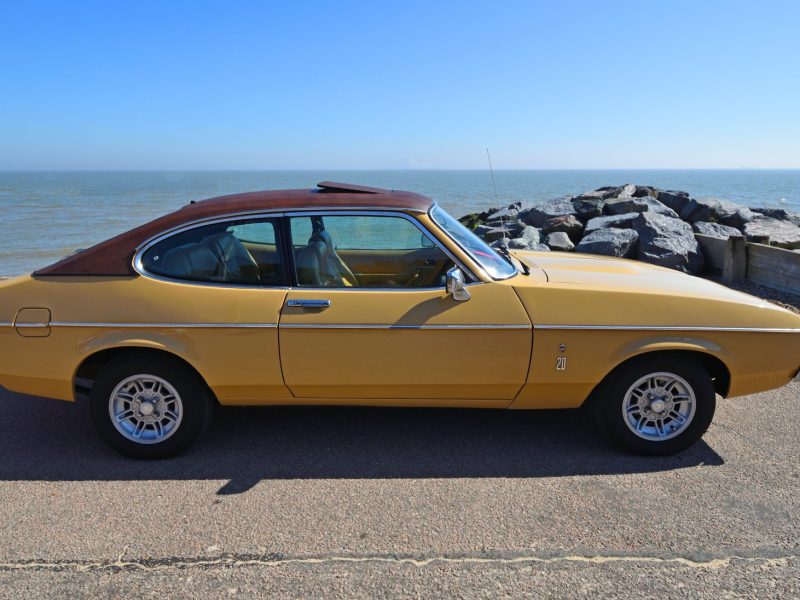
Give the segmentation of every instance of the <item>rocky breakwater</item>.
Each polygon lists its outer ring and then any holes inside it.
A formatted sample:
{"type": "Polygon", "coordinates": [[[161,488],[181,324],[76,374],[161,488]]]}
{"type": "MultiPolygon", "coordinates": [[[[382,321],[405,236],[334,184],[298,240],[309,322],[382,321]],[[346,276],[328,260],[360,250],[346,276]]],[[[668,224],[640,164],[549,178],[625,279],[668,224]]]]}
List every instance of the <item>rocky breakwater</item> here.
{"type": "Polygon", "coordinates": [[[698,233],[720,238],[743,236],[752,241],[793,249],[800,249],[800,214],[773,208],[750,208],[725,200],[692,198],[688,192],[658,189],[654,187],[630,184],[622,186],[607,186],[575,196],[564,196],[538,204],[518,202],[505,207],[462,216],[460,221],[494,246],[505,246],[512,249],[577,252],[635,259],[696,274],[704,271],[704,257],[694,234],[698,233]]]}

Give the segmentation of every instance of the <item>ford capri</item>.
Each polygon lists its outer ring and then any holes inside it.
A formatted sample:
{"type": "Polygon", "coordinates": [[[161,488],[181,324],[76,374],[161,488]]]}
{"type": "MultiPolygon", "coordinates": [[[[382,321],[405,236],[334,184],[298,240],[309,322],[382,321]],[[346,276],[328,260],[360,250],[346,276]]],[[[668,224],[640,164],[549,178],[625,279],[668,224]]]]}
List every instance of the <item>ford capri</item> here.
{"type": "Polygon", "coordinates": [[[215,405],[349,405],[507,409],[562,409],[590,405],[606,437],[630,452],[658,455],[680,452],[696,442],[710,426],[717,400],[769,390],[791,382],[800,368],[800,317],[767,302],[696,277],[633,261],[586,255],[492,249],[430,199],[413,193],[326,182],[314,189],[245,193],[196,202],[32,273],[0,282],[0,385],[12,391],[70,401],[85,400],[98,433],[117,451],[140,459],[170,457],[189,447],[209,424],[215,405]]]}

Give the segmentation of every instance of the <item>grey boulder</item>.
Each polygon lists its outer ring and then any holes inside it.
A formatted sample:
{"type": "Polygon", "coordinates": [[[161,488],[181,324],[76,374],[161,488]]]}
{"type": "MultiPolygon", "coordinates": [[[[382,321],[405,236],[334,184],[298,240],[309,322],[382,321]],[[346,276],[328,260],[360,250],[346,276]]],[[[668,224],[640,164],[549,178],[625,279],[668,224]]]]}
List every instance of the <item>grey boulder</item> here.
{"type": "Polygon", "coordinates": [[[631,226],[639,235],[638,258],[646,262],[679,270],[692,273],[698,273],[702,271],[704,264],[704,259],[698,243],[695,238],[691,226],[683,221],[651,212],[639,213],[631,226]]]}
{"type": "Polygon", "coordinates": [[[540,232],[537,228],[530,226],[526,226],[519,235],[519,237],[510,240],[508,244],[508,248],[521,249],[530,249],[539,244],[540,240],[540,232]]]}
{"type": "Polygon", "coordinates": [[[618,197],[623,190],[623,186],[605,186],[592,191],[583,193],[575,197],[574,200],[589,199],[599,199],[603,200],[614,197],[618,197]]]}
{"type": "Polygon", "coordinates": [[[546,221],[542,229],[544,233],[563,232],[567,234],[572,241],[579,240],[584,227],[583,223],[574,215],[562,215],[564,216],[555,217],[546,221]]]}
{"type": "Polygon", "coordinates": [[[560,231],[547,234],[546,244],[551,250],[560,251],[573,251],[575,247],[566,232],[560,231]]]}
{"type": "Polygon", "coordinates": [[[520,249],[524,250],[531,249],[532,245],[529,241],[523,238],[515,238],[507,241],[506,247],[512,249],[520,249]]]}
{"type": "Polygon", "coordinates": [[[638,238],[638,234],[634,231],[630,229],[610,228],[599,229],[585,236],[577,246],[576,251],[581,253],[596,254],[615,257],[629,257],[635,253],[636,245],[638,238]]]}
{"type": "Polygon", "coordinates": [[[486,222],[499,225],[499,224],[507,222],[516,222],[520,211],[521,203],[518,202],[501,209],[492,212],[486,220],[486,222]]]}
{"type": "Polygon", "coordinates": [[[511,244],[513,240],[509,238],[501,238],[494,241],[489,244],[491,248],[497,248],[495,249],[503,248],[507,248],[505,249],[511,248],[511,244]]]}
{"type": "Polygon", "coordinates": [[[650,196],[642,196],[644,197],[614,198],[607,201],[603,211],[610,215],[614,215],[625,214],[635,212],[653,212],[674,218],[678,218],[678,214],[673,210],[655,198],[650,196]]]}
{"type": "Polygon", "coordinates": [[[598,229],[611,227],[616,228],[628,228],[640,213],[631,212],[619,215],[596,217],[587,222],[584,232],[587,234],[598,229]]]}
{"type": "Polygon", "coordinates": [[[525,224],[537,227],[542,227],[547,220],[560,216],[574,214],[575,210],[570,197],[564,196],[565,197],[556,198],[531,207],[519,213],[519,217],[525,224]]]}
{"type": "Polygon", "coordinates": [[[726,200],[710,199],[692,199],[685,205],[680,214],[680,218],[690,223],[700,221],[721,223],[730,226],[740,228],[746,223],[753,220],[758,215],[746,207],[726,200]]]}
{"type": "Polygon", "coordinates": [[[731,213],[721,215],[720,220],[722,224],[742,230],[746,224],[756,219],[760,216],[759,214],[746,207],[739,207],[731,213]]]}
{"type": "Polygon", "coordinates": [[[616,215],[634,212],[643,212],[648,210],[648,205],[644,198],[632,197],[620,197],[607,200],[604,207],[604,213],[610,215],[616,215]]]}
{"type": "Polygon", "coordinates": [[[536,244],[540,242],[541,233],[538,229],[532,226],[525,226],[519,235],[519,239],[520,238],[526,239],[530,244],[536,244]]]}
{"type": "Polygon", "coordinates": [[[770,244],[781,247],[792,249],[800,248],[800,227],[788,221],[783,221],[764,216],[755,219],[744,226],[744,232],[749,241],[761,241],[768,238],[770,244]]]}
{"type": "Polygon", "coordinates": [[[694,232],[712,237],[726,239],[730,237],[741,237],[743,232],[733,227],[716,223],[699,221],[694,223],[692,226],[694,232]]]}
{"type": "Polygon", "coordinates": [[[658,191],[657,198],[660,202],[667,206],[678,214],[680,214],[686,205],[690,202],[691,198],[687,192],[667,190],[668,191],[658,191]]]}
{"type": "Polygon", "coordinates": [[[475,233],[487,241],[493,241],[504,238],[515,238],[521,233],[525,226],[518,221],[514,221],[492,227],[491,225],[480,225],[475,229],[475,233]]]}
{"type": "Polygon", "coordinates": [[[582,195],[572,199],[574,211],[578,219],[585,223],[589,220],[602,214],[606,200],[604,198],[582,195]]]}
{"type": "Polygon", "coordinates": [[[536,251],[549,251],[550,249],[548,246],[542,243],[534,243],[532,244],[521,238],[517,238],[510,240],[498,240],[490,245],[494,248],[505,247],[509,249],[536,251]]]}
{"type": "Polygon", "coordinates": [[[780,208],[759,207],[751,209],[756,213],[762,214],[762,215],[784,221],[789,221],[796,225],[800,225],[800,213],[790,211],[780,208]]]}
{"type": "Polygon", "coordinates": [[[660,201],[653,197],[645,197],[644,200],[647,204],[647,211],[673,218],[679,218],[678,213],[660,201]]]}

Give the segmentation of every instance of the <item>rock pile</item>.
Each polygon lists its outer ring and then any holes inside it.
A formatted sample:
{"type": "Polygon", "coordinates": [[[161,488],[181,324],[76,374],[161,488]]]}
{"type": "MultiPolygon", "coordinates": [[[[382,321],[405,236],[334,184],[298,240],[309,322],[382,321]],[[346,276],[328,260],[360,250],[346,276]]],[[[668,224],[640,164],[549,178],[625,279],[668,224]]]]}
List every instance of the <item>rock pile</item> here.
{"type": "Polygon", "coordinates": [[[793,249],[800,248],[800,214],[774,208],[750,208],[723,200],[692,198],[687,192],[663,190],[654,187],[630,184],[622,186],[607,186],[572,197],[565,196],[537,204],[518,202],[504,208],[466,215],[459,220],[493,245],[517,249],[571,251],[636,259],[692,273],[701,273],[704,268],[703,254],[693,234],[697,233],[722,238],[745,236],[748,240],[793,249]]]}

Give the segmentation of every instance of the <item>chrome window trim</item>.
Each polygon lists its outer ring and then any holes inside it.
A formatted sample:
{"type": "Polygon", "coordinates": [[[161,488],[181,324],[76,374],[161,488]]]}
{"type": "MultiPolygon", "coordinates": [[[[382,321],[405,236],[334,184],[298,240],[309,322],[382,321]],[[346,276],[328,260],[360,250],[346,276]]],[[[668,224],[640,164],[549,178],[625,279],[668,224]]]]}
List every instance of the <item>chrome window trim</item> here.
{"type": "MultiPolygon", "coordinates": [[[[481,283],[480,278],[476,277],[472,270],[468,268],[427,229],[419,220],[404,212],[393,210],[385,210],[379,211],[373,210],[353,209],[347,211],[347,216],[360,216],[399,217],[409,221],[413,225],[462,270],[473,281],[469,283],[481,283]]],[[[295,289],[312,290],[381,291],[383,290],[402,291],[445,290],[444,286],[424,288],[385,288],[353,287],[315,287],[298,285],[295,289]]],[[[321,209],[314,208],[295,211],[285,211],[282,216],[287,218],[309,216],[341,216],[341,210],[321,209]]],[[[413,211],[419,214],[425,214],[425,211],[413,211]]],[[[292,251],[292,242],[290,238],[289,243],[292,251]]],[[[291,224],[288,231],[291,237],[291,224]]]]}
{"type": "Polygon", "coordinates": [[[435,203],[428,209],[427,214],[431,221],[442,233],[446,237],[450,240],[476,264],[487,278],[493,281],[505,281],[520,274],[519,270],[513,262],[509,261],[514,270],[514,273],[504,278],[496,278],[489,274],[478,259],[452,236],[433,216],[433,212],[437,207],[444,211],[437,203],[435,203]]]}
{"type": "Polygon", "coordinates": [[[205,225],[232,220],[252,218],[256,218],[260,216],[267,218],[278,218],[283,216],[284,210],[282,209],[278,211],[263,210],[238,212],[226,214],[221,216],[207,217],[181,224],[164,230],[142,242],[135,249],[135,254],[140,254],[154,244],[175,234],[186,231],[205,225]]]}
{"type": "Polygon", "coordinates": [[[794,328],[770,328],[736,327],[694,326],[658,326],[636,325],[569,325],[547,324],[534,324],[532,328],[543,330],[596,330],[619,331],[674,331],[678,332],[685,331],[712,332],[743,332],[766,333],[800,333],[800,329],[794,328]]]}
{"type": "MultiPolygon", "coordinates": [[[[261,209],[250,211],[240,211],[209,217],[205,217],[177,225],[164,230],[140,243],[133,251],[138,254],[145,246],[151,245],[156,241],[173,233],[203,225],[231,219],[250,218],[261,216],[269,218],[284,216],[288,211],[284,208],[279,209],[261,209]]],[[[384,208],[376,207],[367,210],[380,213],[387,211],[397,212],[401,210],[425,215],[425,210],[397,207],[388,207],[384,208]]],[[[335,212],[343,212],[359,211],[364,209],[344,207],[317,207],[309,210],[325,210],[335,212]]]]}
{"type": "Polygon", "coordinates": [[[531,330],[531,324],[484,324],[422,325],[393,325],[371,324],[323,324],[301,323],[280,323],[278,328],[311,329],[341,329],[364,330],[531,330]]]}

